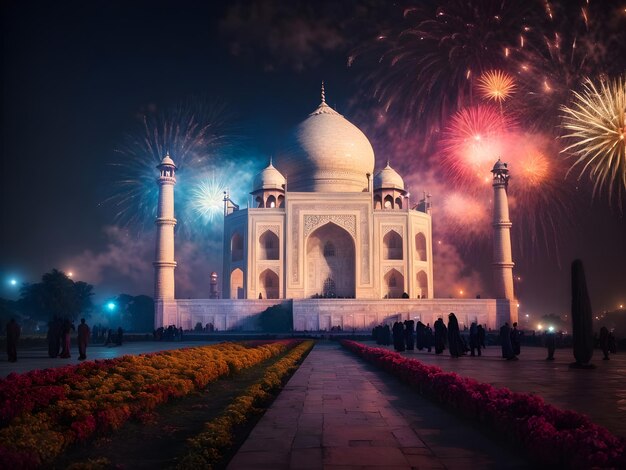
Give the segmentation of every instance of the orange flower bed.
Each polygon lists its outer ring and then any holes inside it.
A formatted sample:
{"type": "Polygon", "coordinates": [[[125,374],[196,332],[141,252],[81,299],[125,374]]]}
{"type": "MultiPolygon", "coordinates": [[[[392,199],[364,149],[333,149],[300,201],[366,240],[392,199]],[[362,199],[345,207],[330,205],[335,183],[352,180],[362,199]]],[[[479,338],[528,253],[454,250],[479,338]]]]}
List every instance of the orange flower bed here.
{"type": "Polygon", "coordinates": [[[139,416],[174,397],[180,397],[205,387],[211,382],[280,354],[296,345],[300,341],[277,341],[266,343],[225,343],[136,356],[125,356],[111,360],[87,362],[79,365],[11,375],[0,382],[0,468],[35,468],[50,462],[72,444],[121,427],[128,419],[139,416]]]}

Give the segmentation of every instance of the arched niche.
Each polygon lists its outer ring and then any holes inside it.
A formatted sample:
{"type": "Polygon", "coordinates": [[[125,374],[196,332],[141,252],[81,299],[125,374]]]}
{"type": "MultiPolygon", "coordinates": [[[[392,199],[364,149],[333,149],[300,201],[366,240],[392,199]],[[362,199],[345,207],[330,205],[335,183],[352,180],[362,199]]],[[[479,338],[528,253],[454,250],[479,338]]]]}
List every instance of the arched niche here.
{"type": "Polygon", "coordinates": [[[234,262],[241,261],[243,258],[243,237],[238,233],[234,233],[231,238],[231,261],[234,262]]]}
{"type": "Polygon", "coordinates": [[[395,269],[391,269],[384,277],[384,289],[386,298],[402,298],[402,294],[404,293],[404,276],[400,272],[395,269]]]}
{"type": "Polygon", "coordinates": [[[418,261],[427,261],[427,255],[426,238],[424,234],[420,232],[415,237],[415,251],[418,261]]]}
{"type": "Polygon", "coordinates": [[[386,195],[384,199],[384,203],[383,205],[385,209],[393,209],[394,205],[394,201],[393,196],[389,195],[386,195]]]}
{"type": "Polygon", "coordinates": [[[356,260],[355,255],[355,244],[351,235],[344,229],[333,223],[329,222],[313,231],[306,240],[305,281],[305,296],[309,297],[326,295],[333,297],[353,298],[355,294],[356,260]],[[334,294],[328,290],[328,280],[333,282],[334,294]]]}
{"type": "Polygon", "coordinates": [[[402,237],[394,230],[390,230],[383,238],[383,255],[384,259],[389,260],[399,260],[403,259],[403,248],[402,237]]]}
{"type": "Polygon", "coordinates": [[[378,194],[374,196],[374,209],[382,209],[382,199],[381,195],[378,194]]]}
{"type": "Polygon", "coordinates": [[[258,246],[260,260],[279,260],[279,239],[277,235],[269,230],[264,231],[259,238],[259,248],[258,246]]]}
{"type": "Polygon", "coordinates": [[[237,268],[232,271],[230,277],[230,299],[241,299],[245,298],[244,291],[244,277],[242,269],[237,268]]]}
{"type": "Polygon", "coordinates": [[[279,289],[279,278],[277,274],[273,271],[269,269],[265,269],[259,276],[259,292],[263,299],[278,299],[280,290],[279,289]]]}
{"type": "Polygon", "coordinates": [[[397,197],[395,200],[395,204],[397,209],[402,209],[403,205],[402,203],[402,199],[401,197],[397,197]]]}
{"type": "Polygon", "coordinates": [[[423,271],[419,271],[417,274],[417,294],[420,298],[424,299],[428,298],[428,278],[427,274],[423,271]]]}
{"type": "Polygon", "coordinates": [[[277,207],[276,200],[275,196],[271,195],[267,198],[266,205],[266,207],[269,208],[273,208],[277,207]]]}

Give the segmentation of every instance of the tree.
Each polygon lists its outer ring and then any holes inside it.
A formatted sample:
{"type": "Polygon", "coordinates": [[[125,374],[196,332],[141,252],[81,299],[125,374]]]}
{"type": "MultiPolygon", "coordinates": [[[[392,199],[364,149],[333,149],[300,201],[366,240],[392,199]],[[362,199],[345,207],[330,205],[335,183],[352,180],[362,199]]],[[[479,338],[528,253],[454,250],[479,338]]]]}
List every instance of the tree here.
{"type": "Polygon", "coordinates": [[[115,302],[119,309],[121,317],[121,322],[125,329],[132,331],[142,331],[140,332],[152,331],[154,327],[154,302],[151,297],[144,295],[134,296],[127,294],[121,294],[116,297],[115,302]]]}
{"type": "Polygon", "coordinates": [[[93,286],[84,282],[74,282],[62,272],[54,269],[49,273],[43,274],[41,283],[31,284],[26,284],[21,288],[19,304],[20,310],[35,320],[48,320],[55,316],[75,320],[81,316],[87,316],[93,308],[91,297],[93,296],[93,286]]]}
{"type": "Polygon", "coordinates": [[[260,314],[259,321],[262,330],[266,332],[290,332],[293,328],[293,318],[291,309],[288,308],[282,305],[275,305],[268,308],[260,314]]]}

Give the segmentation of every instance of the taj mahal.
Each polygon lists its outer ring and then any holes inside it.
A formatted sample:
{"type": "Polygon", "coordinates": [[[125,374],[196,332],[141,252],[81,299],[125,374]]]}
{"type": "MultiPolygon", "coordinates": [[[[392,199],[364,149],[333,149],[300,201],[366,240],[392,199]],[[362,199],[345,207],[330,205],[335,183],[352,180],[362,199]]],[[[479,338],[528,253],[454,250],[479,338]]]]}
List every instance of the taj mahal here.
{"type": "Polygon", "coordinates": [[[255,177],[246,209],[224,194],[224,221],[222,286],[214,286],[208,299],[175,299],[174,187],[176,183],[176,164],[168,154],[160,163],[155,269],[155,327],[174,325],[188,329],[199,323],[212,325],[219,330],[253,331],[257,329],[257,316],[269,307],[280,304],[292,310],[294,331],[370,330],[376,325],[411,319],[429,323],[454,311],[462,327],[475,320],[492,328],[518,320],[514,293],[507,189],[509,172],[506,164],[498,160],[493,169],[493,247],[494,299],[434,299],[431,203],[428,194],[415,203],[411,200],[401,175],[391,167],[389,157],[377,172],[373,148],[364,133],[326,103],[322,86],[321,103],[294,131],[284,151],[255,177]]]}

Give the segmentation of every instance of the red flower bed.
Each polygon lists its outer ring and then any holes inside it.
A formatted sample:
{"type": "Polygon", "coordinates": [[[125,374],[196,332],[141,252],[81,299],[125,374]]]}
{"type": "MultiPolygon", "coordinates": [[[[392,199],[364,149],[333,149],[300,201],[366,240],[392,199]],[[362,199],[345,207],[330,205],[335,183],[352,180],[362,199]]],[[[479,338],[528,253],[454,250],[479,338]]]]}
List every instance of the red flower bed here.
{"type": "Polygon", "coordinates": [[[408,359],[397,353],[385,349],[369,347],[353,341],[343,340],[342,345],[366,360],[382,368],[412,386],[420,393],[456,410],[473,419],[478,419],[500,434],[508,437],[515,443],[521,444],[530,452],[530,456],[543,464],[572,468],[626,468],[625,440],[614,435],[605,428],[595,424],[582,414],[557,408],[547,403],[539,396],[513,392],[505,388],[499,388],[450,372],[445,372],[438,367],[426,365],[414,359],[408,359]]]}

